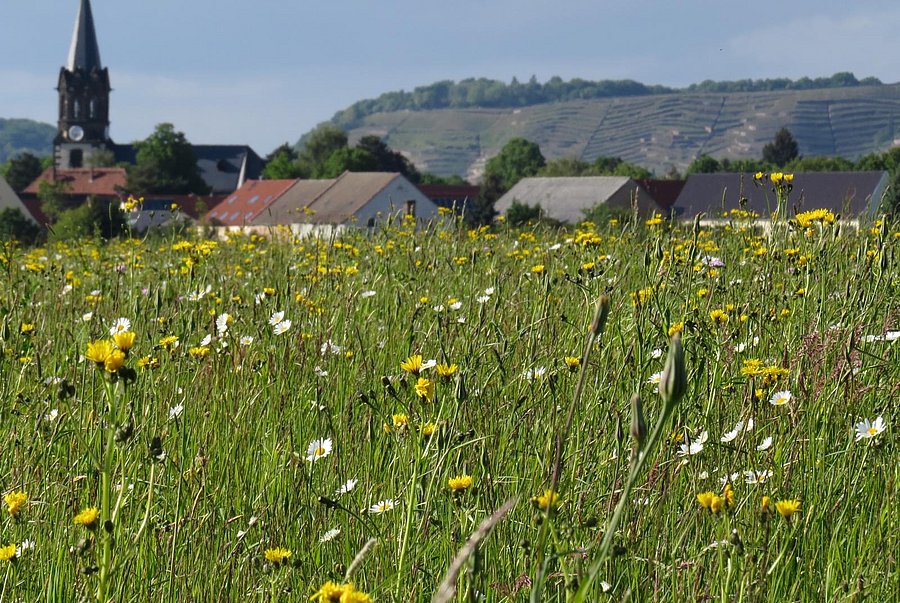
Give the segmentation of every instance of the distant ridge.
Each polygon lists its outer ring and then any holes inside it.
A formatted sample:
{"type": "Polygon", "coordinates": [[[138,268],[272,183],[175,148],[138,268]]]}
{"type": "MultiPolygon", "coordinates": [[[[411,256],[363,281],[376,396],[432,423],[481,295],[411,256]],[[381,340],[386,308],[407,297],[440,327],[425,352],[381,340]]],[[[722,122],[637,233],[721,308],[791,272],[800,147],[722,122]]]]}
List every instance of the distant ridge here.
{"type": "Polygon", "coordinates": [[[442,82],[407,92],[391,92],[369,101],[361,101],[336,114],[331,122],[347,131],[351,142],[371,133],[382,137],[393,149],[404,152],[421,170],[478,179],[485,160],[498,152],[509,138],[520,136],[538,143],[547,159],[574,156],[590,161],[599,156],[617,156],[662,175],[672,168],[682,171],[700,154],[736,159],[760,157],[762,148],[782,126],[791,129],[803,155],[841,156],[851,159],[890,148],[900,136],[900,84],[884,84],[875,78],[857,79],[853,74],[839,73],[827,78],[776,79],[723,82],[706,81],[679,90],[627,81],[609,82],[563,81],[556,77],[544,84],[469,79],[458,83],[442,82]],[[520,106],[523,98],[554,99],[520,106]],[[531,94],[516,96],[509,91],[531,89],[531,94]]]}
{"type": "Polygon", "coordinates": [[[36,156],[48,155],[52,153],[52,142],[57,130],[51,125],[27,119],[8,119],[0,118],[0,163],[4,163],[8,159],[23,152],[30,152],[36,156]]]}

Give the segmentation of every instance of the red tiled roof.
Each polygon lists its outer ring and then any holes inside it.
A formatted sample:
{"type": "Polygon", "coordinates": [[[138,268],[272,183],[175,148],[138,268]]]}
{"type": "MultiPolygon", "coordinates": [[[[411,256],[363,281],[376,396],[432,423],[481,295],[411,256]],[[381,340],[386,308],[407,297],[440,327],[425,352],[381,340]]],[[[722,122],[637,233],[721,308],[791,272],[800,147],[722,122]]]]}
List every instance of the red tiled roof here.
{"type": "Polygon", "coordinates": [[[294,185],[298,180],[248,180],[238,189],[210,210],[206,215],[207,221],[229,226],[240,226],[251,223],[257,216],[263,212],[278,198],[294,185]]]}
{"type": "Polygon", "coordinates": [[[117,197],[126,186],[126,171],[122,168],[95,168],[55,169],[51,167],[47,169],[23,191],[27,195],[37,195],[40,183],[45,181],[52,182],[65,182],[67,186],[66,196],[84,196],[117,197]]]}

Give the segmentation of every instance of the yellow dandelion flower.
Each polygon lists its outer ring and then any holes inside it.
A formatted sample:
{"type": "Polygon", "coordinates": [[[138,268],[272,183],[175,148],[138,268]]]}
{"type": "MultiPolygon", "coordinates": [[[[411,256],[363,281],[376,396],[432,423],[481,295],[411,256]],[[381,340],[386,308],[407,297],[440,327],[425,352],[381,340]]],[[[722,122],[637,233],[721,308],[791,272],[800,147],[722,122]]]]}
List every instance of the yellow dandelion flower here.
{"type": "Polygon", "coordinates": [[[400,369],[414,375],[418,375],[422,369],[423,361],[423,357],[418,354],[409,356],[406,360],[400,362],[400,369]]]}
{"type": "Polygon", "coordinates": [[[427,438],[432,436],[436,428],[435,422],[427,422],[421,426],[421,432],[422,436],[427,438]]]}
{"type": "Polygon", "coordinates": [[[435,386],[434,382],[424,377],[420,377],[415,386],[415,393],[421,398],[429,402],[433,401],[435,394],[435,386]]]}
{"type": "Polygon", "coordinates": [[[541,274],[545,272],[545,266],[542,264],[537,264],[539,265],[535,265],[531,268],[531,272],[534,274],[541,274]]]}
{"type": "Polygon", "coordinates": [[[190,348],[189,355],[194,358],[203,358],[209,355],[210,349],[206,346],[198,346],[190,348]]]}
{"type": "Polygon", "coordinates": [[[531,501],[536,507],[542,511],[554,510],[559,506],[560,500],[560,496],[558,493],[548,489],[541,495],[536,496],[531,499],[531,501]]]}
{"type": "Polygon", "coordinates": [[[396,414],[392,415],[392,420],[393,428],[399,431],[403,431],[407,429],[408,425],[408,415],[401,413],[396,414]]]}
{"type": "Polygon", "coordinates": [[[22,323],[20,327],[20,332],[23,334],[31,334],[34,332],[35,328],[34,324],[30,323],[22,323]]]}
{"type": "Polygon", "coordinates": [[[352,585],[347,584],[343,585],[330,581],[326,581],[315,594],[310,597],[310,600],[316,601],[316,603],[323,603],[340,602],[342,597],[347,590],[352,590],[352,585]]]}
{"type": "Polygon", "coordinates": [[[107,340],[100,340],[88,344],[88,348],[85,354],[86,359],[95,363],[100,366],[104,365],[107,359],[113,353],[113,346],[111,341],[107,340]]]}
{"type": "Polygon", "coordinates": [[[723,510],[725,505],[725,498],[715,495],[714,495],[711,501],[710,508],[712,512],[717,514],[723,510]]]}
{"type": "Polygon", "coordinates": [[[697,494],[696,498],[702,508],[706,509],[710,509],[712,504],[713,499],[715,496],[714,492],[708,491],[697,494]]]}
{"type": "Polygon", "coordinates": [[[679,321],[670,326],[667,332],[669,337],[674,337],[675,334],[682,333],[684,328],[684,321],[679,321]]]}
{"type": "Polygon", "coordinates": [[[0,561],[4,561],[11,562],[15,560],[16,556],[17,547],[14,543],[0,548],[0,561]]]}
{"type": "Polygon", "coordinates": [[[735,494],[733,489],[730,483],[726,483],[723,489],[723,497],[727,507],[733,507],[735,503],[735,494]]]}
{"type": "Polygon", "coordinates": [[[786,519],[790,519],[792,515],[800,509],[801,503],[799,500],[782,500],[775,503],[775,508],[780,515],[786,519]]]}
{"type": "Polygon", "coordinates": [[[728,323],[729,317],[725,311],[721,309],[713,309],[709,314],[711,319],[715,324],[720,325],[724,325],[728,323]]]}
{"type": "Polygon", "coordinates": [[[581,363],[580,358],[572,356],[564,356],[564,362],[570,371],[574,371],[578,369],[581,363]]]}
{"type": "Polygon", "coordinates": [[[473,483],[473,478],[469,475],[458,475],[460,476],[453,477],[448,480],[448,487],[455,493],[463,492],[471,487],[473,483]]]}
{"type": "Polygon", "coordinates": [[[133,346],[135,341],[136,335],[133,331],[125,331],[123,332],[119,332],[113,335],[113,342],[117,348],[125,352],[129,351],[133,346]]]}
{"type": "Polygon", "coordinates": [[[350,585],[350,589],[345,591],[342,595],[339,601],[341,603],[372,603],[372,599],[371,596],[364,592],[353,589],[352,585],[350,585]]]}
{"type": "Polygon", "coordinates": [[[281,547],[277,547],[264,550],[264,558],[270,563],[277,565],[285,563],[292,555],[292,550],[281,547]]]}
{"type": "Polygon", "coordinates": [[[104,363],[105,370],[110,373],[115,373],[124,366],[125,359],[125,355],[123,351],[115,348],[106,359],[104,363]]]}
{"type": "Polygon", "coordinates": [[[92,529],[95,527],[100,515],[99,510],[95,507],[90,507],[81,511],[75,516],[73,521],[75,525],[81,525],[88,529],[92,529]]]}
{"type": "Polygon", "coordinates": [[[451,378],[458,370],[458,365],[454,363],[455,364],[449,364],[438,363],[435,367],[437,374],[441,377],[447,379],[451,378]]]}
{"type": "Polygon", "coordinates": [[[9,514],[12,516],[16,516],[17,514],[28,500],[27,494],[23,491],[14,491],[5,495],[4,500],[7,506],[9,514]]]}

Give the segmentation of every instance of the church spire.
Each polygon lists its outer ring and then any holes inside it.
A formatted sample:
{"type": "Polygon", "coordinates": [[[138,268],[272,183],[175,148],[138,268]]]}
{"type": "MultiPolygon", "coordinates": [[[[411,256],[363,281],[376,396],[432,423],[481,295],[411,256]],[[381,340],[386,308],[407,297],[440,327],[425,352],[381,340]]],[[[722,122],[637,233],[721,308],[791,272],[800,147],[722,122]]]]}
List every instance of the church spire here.
{"type": "Polygon", "coordinates": [[[66,70],[73,71],[79,69],[89,72],[93,69],[102,70],[99,50],[91,8],[89,0],[81,0],[78,14],[76,21],[66,66],[66,70]]]}

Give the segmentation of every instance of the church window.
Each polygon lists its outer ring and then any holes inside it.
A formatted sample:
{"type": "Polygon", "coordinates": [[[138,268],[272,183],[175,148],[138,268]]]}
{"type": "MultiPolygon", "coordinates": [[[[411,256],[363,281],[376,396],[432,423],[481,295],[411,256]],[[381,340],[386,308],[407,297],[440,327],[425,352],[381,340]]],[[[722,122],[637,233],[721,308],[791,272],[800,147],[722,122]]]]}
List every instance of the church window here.
{"type": "Polygon", "coordinates": [[[97,114],[96,108],[97,102],[96,104],[96,99],[91,99],[89,102],[89,116],[91,119],[95,119],[97,117],[96,112],[97,114]]]}
{"type": "Polygon", "coordinates": [[[79,100],[75,99],[73,103],[73,117],[77,119],[81,117],[81,105],[79,100]]]}
{"type": "Polygon", "coordinates": [[[69,160],[70,168],[81,168],[83,164],[83,151],[79,149],[74,149],[70,151],[69,160]]]}

